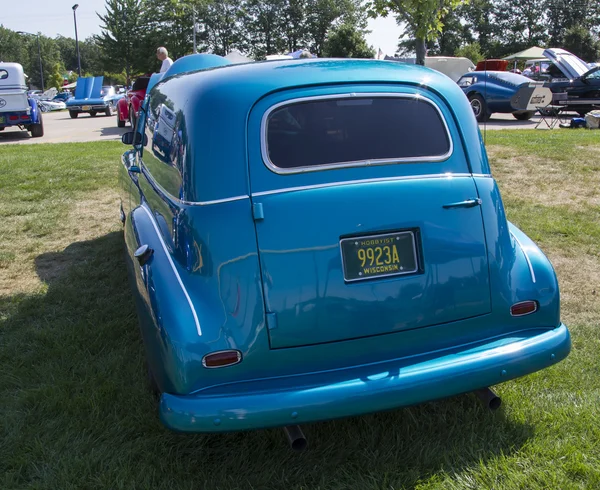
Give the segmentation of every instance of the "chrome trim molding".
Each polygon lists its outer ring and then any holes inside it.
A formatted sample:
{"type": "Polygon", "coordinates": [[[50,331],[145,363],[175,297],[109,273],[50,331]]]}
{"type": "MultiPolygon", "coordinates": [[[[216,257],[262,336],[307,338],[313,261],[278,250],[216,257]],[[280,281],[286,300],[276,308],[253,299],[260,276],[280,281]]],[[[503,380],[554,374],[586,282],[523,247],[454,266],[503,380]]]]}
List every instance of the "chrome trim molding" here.
{"type": "Polygon", "coordinates": [[[202,332],[196,311],[189,295],[184,285],[172,259],[171,255],[165,243],[161,233],[159,229],[151,212],[142,204],[140,207],[145,211],[149,218],[155,230],[161,244],[170,264],[173,271],[184,294],[187,300],[194,318],[195,323],[198,335],[202,337],[202,332]]]}
{"type": "Polygon", "coordinates": [[[262,159],[266,167],[275,173],[283,175],[353,167],[373,166],[411,162],[440,162],[448,159],[453,154],[453,141],[446,121],[439,106],[430,98],[416,93],[384,92],[365,92],[363,93],[345,93],[294,98],[273,105],[263,115],[260,128],[261,148],[262,159]],[[319,100],[353,98],[365,98],[367,97],[391,97],[412,99],[427,102],[436,109],[445,128],[449,143],[449,149],[445,154],[433,156],[407,158],[383,159],[378,159],[344,162],[304,167],[297,167],[286,169],[276,166],[270,159],[268,154],[266,137],[267,121],[271,113],[280,107],[300,102],[319,100]]]}
{"type": "Polygon", "coordinates": [[[178,204],[190,206],[206,206],[236,201],[245,199],[249,199],[249,195],[243,195],[209,201],[203,201],[199,202],[182,200],[174,196],[163,188],[152,175],[149,169],[142,163],[142,168],[144,174],[152,186],[159,190],[164,195],[178,204]]]}
{"type": "Polygon", "coordinates": [[[510,233],[522,251],[524,255],[529,268],[532,280],[532,281],[535,285],[536,282],[536,278],[531,261],[524,247],[512,231],[510,233]]]}
{"type": "Polygon", "coordinates": [[[339,186],[358,184],[364,184],[390,181],[413,180],[427,179],[458,178],[470,177],[473,175],[469,173],[446,173],[442,174],[431,174],[404,176],[375,178],[346,181],[333,182],[318,184],[286,188],[277,189],[252,193],[252,197],[291,192],[339,186]]]}

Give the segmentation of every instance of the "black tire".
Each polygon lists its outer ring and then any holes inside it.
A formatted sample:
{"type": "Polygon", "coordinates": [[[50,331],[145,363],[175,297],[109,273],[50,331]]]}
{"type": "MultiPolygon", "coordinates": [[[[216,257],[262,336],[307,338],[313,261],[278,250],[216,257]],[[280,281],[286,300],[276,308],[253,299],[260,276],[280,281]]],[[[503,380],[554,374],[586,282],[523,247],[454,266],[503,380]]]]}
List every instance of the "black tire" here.
{"type": "Polygon", "coordinates": [[[39,122],[35,124],[32,124],[30,127],[31,136],[34,138],[42,137],[44,134],[44,130],[42,116],[40,112],[39,117],[39,122]]]}
{"type": "Polygon", "coordinates": [[[69,111],[70,118],[74,119],[78,117],[79,113],[80,112],[73,111],[69,111]]]}
{"type": "Polygon", "coordinates": [[[513,117],[518,120],[521,121],[526,121],[531,119],[535,113],[530,111],[529,112],[517,113],[513,113],[513,117]]]}
{"type": "Polygon", "coordinates": [[[97,113],[97,111],[92,111],[89,113],[91,117],[96,117],[97,113]]]}
{"type": "Polygon", "coordinates": [[[129,106],[129,121],[132,128],[135,128],[137,121],[135,114],[135,112],[131,106],[129,106]]]}
{"type": "Polygon", "coordinates": [[[105,113],[106,116],[111,117],[113,114],[113,109],[111,104],[108,104],[110,105],[106,108],[105,113]]]}
{"type": "Polygon", "coordinates": [[[120,128],[124,128],[126,124],[126,121],[122,121],[120,118],[120,116],[117,112],[117,126],[120,128]]]}
{"type": "Polygon", "coordinates": [[[490,120],[491,114],[488,110],[487,105],[483,97],[478,94],[474,94],[469,96],[471,107],[478,122],[484,122],[490,120]]]}

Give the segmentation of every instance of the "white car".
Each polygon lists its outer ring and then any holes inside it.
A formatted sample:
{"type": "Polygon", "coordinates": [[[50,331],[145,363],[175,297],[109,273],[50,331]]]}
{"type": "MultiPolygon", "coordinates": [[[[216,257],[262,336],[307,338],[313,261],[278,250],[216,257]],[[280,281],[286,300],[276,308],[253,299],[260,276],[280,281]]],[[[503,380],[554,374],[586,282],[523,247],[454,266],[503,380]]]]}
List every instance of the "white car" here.
{"type": "Polygon", "coordinates": [[[47,112],[66,109],[66,104],[60,101],[46,100],[42,100],[38,100],[38,105],[42,112],[47,112]]]}

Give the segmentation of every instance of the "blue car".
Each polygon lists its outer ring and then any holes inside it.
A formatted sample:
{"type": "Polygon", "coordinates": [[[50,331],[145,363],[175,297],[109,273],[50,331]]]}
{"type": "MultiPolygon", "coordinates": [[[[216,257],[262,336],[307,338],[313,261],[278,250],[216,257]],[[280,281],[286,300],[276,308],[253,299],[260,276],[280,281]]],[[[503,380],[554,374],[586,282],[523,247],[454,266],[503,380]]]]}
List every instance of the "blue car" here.
{"type": "Polygon", "coordinates": [[[388,410],[469,392],[476,392],[494,408],[500,403],[489,387],[548,367],[567,357],[571,343],[568,328],[561,323],[558,283],[551,264],[534,242],[507,220],[469,102],[455,82],[429,68],[374,60],[300,59],[232,65],[216,55],[192,55],[176,61],[164,76],[153,75],[135,132],[123,134],[123,142],[134,146],[124,153],[120,170],[121,208],[128,268],[139,317],[151,384],[158,395],[160,420],[171,430],[187,432],[221,432],[284,426],[294,448],[305,445],[299,424],[388,410]]]}
{"type": "Polygon", "coordinates": [[[95,117],[99,112],[103,113],[107,116],[112,116],[118,100],[123,96],[118,96],[113,86],[103,86],[103,77],[86,77],[78,78],[74,96],[65,102],[71,118],[77,118],[80,113],[88,113],[91,117],[95,117]]]}
{"type": "Polygon", "coordinates": [[[500,71],[474,71],[464,75],[457,81],[458,85],[467,97],[478,122],[488,121],[493,113],[512,113],[516,120],[529,120],[539,108],[551,104],[552,96],[550,89],[543,87],[543,82],[537,82],[518,74],[500,71]]]}
{"type": "Polygon", "coordinates": [[[20,129],[29,131],[32,137],[42,137],[44,133],[42,114],[37,102],[34,98],[30,98],[25,81],[25,77],[22,66],[17,63],[8,63],[0,62],[0,131],[4,131],[6,128],[17,127],[20,129]]]}

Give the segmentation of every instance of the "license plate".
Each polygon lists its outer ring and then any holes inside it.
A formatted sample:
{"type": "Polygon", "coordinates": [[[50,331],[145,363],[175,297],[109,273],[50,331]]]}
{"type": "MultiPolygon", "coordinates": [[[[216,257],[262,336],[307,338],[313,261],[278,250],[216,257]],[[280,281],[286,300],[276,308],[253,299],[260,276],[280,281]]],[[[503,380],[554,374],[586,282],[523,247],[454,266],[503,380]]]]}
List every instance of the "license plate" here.
{"type": "Polygon", "coordinates": [[[5,120],[4,116],[0,116],[0,124],[2,124],[6,121],[5,120]]]}
{"type": "Polygon", "coordinates": [[[82,106],[82,111],[87,111],[91,109],[91,106],[87,105],[89,106],[82,106]]]}
{"type": "Polygon", "coordinates": [[[411,274],[418,271],[418,264],[416,250],[415,235],[413,231],[403,231],[399,232],[341,239],[340,244],[345,281],[350,282],[369,279],[393,276],[411,274]]]}

